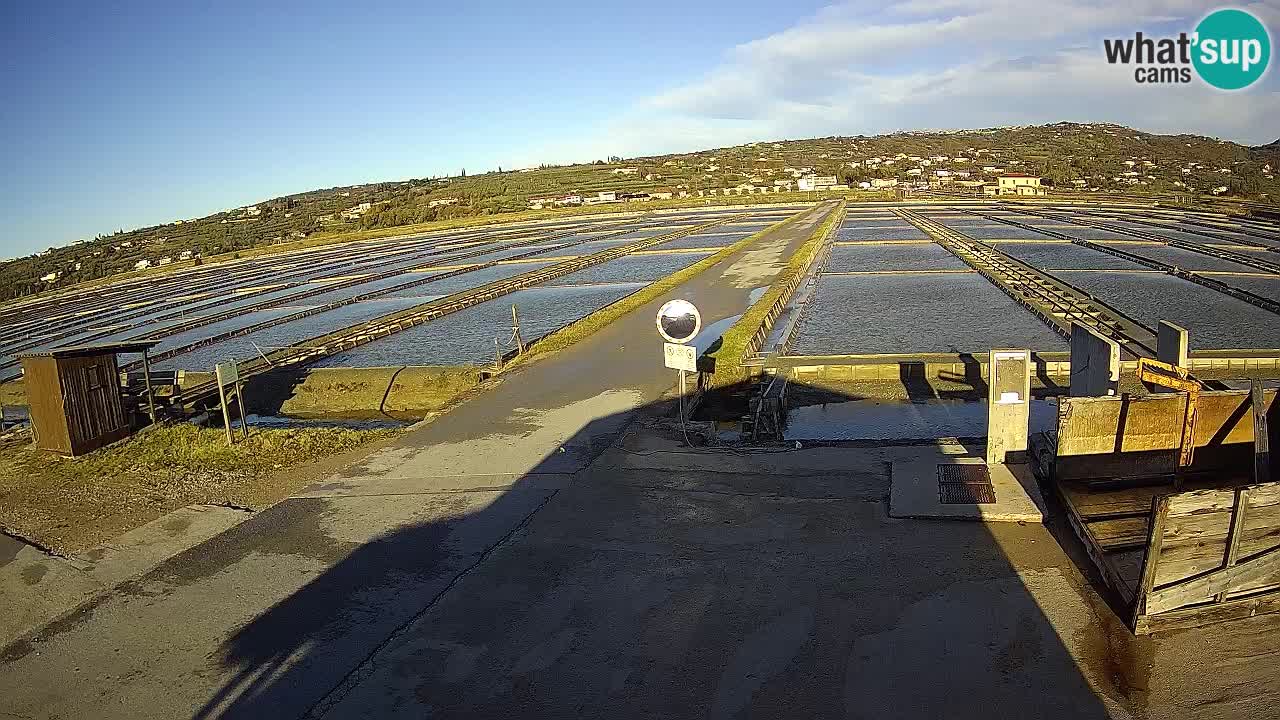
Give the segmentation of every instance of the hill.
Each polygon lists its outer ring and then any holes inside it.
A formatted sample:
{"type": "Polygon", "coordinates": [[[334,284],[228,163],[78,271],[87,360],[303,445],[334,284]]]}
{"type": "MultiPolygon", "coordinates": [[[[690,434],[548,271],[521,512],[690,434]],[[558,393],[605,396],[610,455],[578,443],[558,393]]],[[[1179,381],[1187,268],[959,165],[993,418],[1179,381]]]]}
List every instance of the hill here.
{"type": "Polygon", "coordinates": [[[155,265],[294,242],[321,235],[388,228],[452,218],[496,216],[528,208],[531,200],[543,197],[590,196],[600,192],[689,194],[746,184],[772,186],[803,174],[834,175],[853,186],[875,178],[918,179],[944,169],[973,180],[988,180],[1004,171],[1038,174],[1057,186],[1098,191],[1215,193],[1271,202],[1280,192],[1273,169],[1280,167],[1280,141],[1253,148],[1202,136],[1152,134],[1112,124],[1060,124],[953,131],[913,131],[874,136],[842,136],[749,144],[689,153],[623,159],[615,157],[589,164],[486,172],[482,174],[330,188],[281,197],[199,218],[111,234],[0,264],[0,301],[133,270],[139,263],[155,265]]]}

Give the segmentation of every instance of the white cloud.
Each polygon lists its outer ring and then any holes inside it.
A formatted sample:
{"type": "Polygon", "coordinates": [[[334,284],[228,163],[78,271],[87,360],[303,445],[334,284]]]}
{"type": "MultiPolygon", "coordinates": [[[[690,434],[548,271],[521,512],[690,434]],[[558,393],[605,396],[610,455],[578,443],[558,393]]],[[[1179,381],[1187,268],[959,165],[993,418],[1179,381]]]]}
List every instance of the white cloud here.
{"type": "MultiPolygon", "coordinates": [[[[743,139],[872,132],[909,128],[950,128],[1050,122],[1062,120],[1117,122],[1155,131],[1202,133],[1254,143],[1276,140],[1280,101],[1275,72],[1252,90],[1225,95],[1200,84],[1143,86],[1134,82],[1131,68],[1107,65],[1102,53],[1101,37],[1123,37],[1164,22],[1189,28],[1216,4],[1183,0],[1142,0],[1124,4],[1087,0],[1069,0],[1059,3],[1028,3],[1023,0],[908,0],[886,7],[847,3],[831,6],[793,27],[731,48],[722,64],[700,78],[646,99],[629,122],[650,127],[660,118],[703,136],[717,136],[717,129],[743,139]]],[[[1280,0],[1266,0],[1243,5],[1271,26],[1280,21],[1280,0]]]]}

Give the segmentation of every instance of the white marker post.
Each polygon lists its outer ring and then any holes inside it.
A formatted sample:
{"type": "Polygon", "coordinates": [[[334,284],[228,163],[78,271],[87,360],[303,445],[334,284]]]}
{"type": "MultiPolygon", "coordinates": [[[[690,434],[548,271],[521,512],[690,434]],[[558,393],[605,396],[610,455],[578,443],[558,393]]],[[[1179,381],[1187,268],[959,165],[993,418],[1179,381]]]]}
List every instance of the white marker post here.
{"type": "Polygon", "coordinates": [[[664,304],[657,313],[656,324],[659,334],[667,341],[664,345],[665,366],[678,371],[679,411],[683,422],[685,411],[685,371],[697,372],[697,352],[695,347],[685,344],[696,336],[701,327],[700,313],[692,303],[684,300],[673,300],[664,304]]]}

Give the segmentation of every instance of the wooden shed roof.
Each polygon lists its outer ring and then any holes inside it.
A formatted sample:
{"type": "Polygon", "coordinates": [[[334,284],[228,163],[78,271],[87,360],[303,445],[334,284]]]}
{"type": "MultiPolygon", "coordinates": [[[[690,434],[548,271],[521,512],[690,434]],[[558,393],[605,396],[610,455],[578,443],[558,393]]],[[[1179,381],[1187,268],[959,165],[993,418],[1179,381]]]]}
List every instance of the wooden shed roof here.
{"type": "Polygon", "coordinates": [[[53,357],[57,358],[112,354],[117,353],[136,353],[151,349],[161,341],[158,340],[135,340],[112,343],[97,343],[36,350],[17,354],[16,358],[37,357],[53,357]]]}

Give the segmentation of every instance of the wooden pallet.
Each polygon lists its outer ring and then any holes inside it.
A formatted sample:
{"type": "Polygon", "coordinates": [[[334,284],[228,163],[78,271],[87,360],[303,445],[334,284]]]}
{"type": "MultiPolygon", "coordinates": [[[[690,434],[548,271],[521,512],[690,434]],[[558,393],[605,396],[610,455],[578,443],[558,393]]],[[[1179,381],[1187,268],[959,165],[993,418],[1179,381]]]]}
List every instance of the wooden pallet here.
{"type": "Polygon", "coordinates": [[[1255,447],[1267,447],[1272,432],[1252,416],[1255,407],[1263,418],[1280,412],[1275,391],[1257,391],[1257,400],[1245,391],[1205,393],[1213,399],[1196,427],[1197,450],[1203,449],[1180,491],[1173,491],[1173,463],[1176,452],[1174,432],[1152,433],[1160,416],[1165,414],[1172,428],[1180,410],[1178,394],[1149,396],[1136,406],[1133,398],[1063,398],[1060,403],[1057,432],[1036,439],[1037,470],[1050,485],[1066,511],[1069,522],[1109,591],[1113,593],[1131,630],[1139,634],[1204,624],[1280,610],[1280,485],[1266,464],[1255,468],[1255,447]],[[1254,427],[1260,426],[1264,442],[1255,444],[1254,427]],[[1100,446],[1110,425],[1110,450],[1100,446]],[[1122,476],[1116,471],[1124,466],[1135,474],[1122,476]],[[1263,482],[1257,482],[1259,472],[1268,473],[1263,482]]]}

